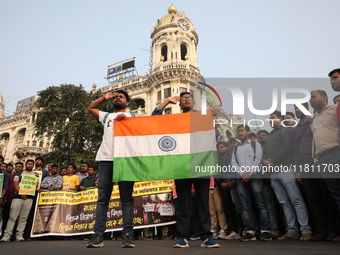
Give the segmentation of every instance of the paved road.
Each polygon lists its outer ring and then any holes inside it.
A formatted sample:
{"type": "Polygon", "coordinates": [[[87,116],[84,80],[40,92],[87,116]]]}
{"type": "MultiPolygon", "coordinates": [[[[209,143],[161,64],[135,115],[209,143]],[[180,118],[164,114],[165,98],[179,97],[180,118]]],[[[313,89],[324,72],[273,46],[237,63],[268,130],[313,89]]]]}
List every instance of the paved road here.
{"type": "Polygon", "coordinates": [[[117,255],[122,254],[127,255],[131,254],[138,255],[153,255],[151,254],[164,255],[172,254],[181,255],[191,255],[195,254],[216,255],[246,254],[248,255],[259,254],[263,255],[268,254],[280,255],[281,254],[340,254],[340,243],[318,242],[310,242],[304,243],[297,241],[287,241],[281,242],[279,241],[265,242],[256,241],[244,243],[237,240],[219,240],[218,242],[222,248],[200,248],[200,241],[189,241],[190,248],[171,248],[175,241],[171,240],[135,241],[136,248],[125,249],[121,248],[121,241],[104,240],[105,246],[102,248],[85,248],[87,241],[75,240],[33,240],[35,241],[16,242],[0,243],[0,249],[1,255],[74,255],[95,255],[108,254],[117,255]]]}

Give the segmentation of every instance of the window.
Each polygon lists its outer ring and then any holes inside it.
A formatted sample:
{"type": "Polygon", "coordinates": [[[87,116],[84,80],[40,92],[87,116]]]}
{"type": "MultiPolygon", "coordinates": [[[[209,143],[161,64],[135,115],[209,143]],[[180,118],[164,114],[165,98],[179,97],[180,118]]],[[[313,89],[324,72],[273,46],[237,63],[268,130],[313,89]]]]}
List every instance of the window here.
{"type": "Polygon", "coordinates": [[[33,141],[32,144],[32,146],[36,146],[37,142],[38,141],[33,141]]]}
{"type": "Polygon", "coordinates": [[[168,53],[167,45],[163,45],[161,49],[161,53],[162,57],[161,55],[161,61],[167,61],[167,57],[168,53]]]}
{"type": "Polygon", "coordinates": [[[171,88],[168,88],[164,89],[164,98],[172,97],[171,96],[171,88]]]}
{"type": "Polygon", "coordinates": [[[187,90],[187,88],[181,87],[180,88],[180,93],[188,91],[187,90]]]}
{"type": "Polygon", "coordinates": [[[181,50],[181,60],[185,60],[184,61],[188,59],[187,50],[187,48],[185,44],[181,44],[180,48],[181,50]]]}
{"type": "Polygon", "coordinates": [[[157,92],[157,101],[161,100],[161,90],[157,92]]]}
{"type": "Polygon", "coordinates": [[[172,113],[171,108],[166,108],[164,112],[166,114],[171,114],[172,113]]]}
{"type": "Polygon", "coordinates": [[[43,147],[43,142],[42,140],[39,144],[39,147],[43,147]]]}

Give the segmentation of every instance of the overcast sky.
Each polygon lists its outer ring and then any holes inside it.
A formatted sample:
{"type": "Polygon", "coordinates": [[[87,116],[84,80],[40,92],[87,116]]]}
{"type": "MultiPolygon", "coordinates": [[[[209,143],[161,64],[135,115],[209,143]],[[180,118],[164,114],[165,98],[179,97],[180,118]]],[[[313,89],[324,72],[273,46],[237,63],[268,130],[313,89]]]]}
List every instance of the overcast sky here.
{"type": "MultiPolygon", "coordinates": [[[[140,1],[85,0],[0,0],[0,29],[1,33],[0,52],[0,91],[3,95],[6,106],[5,115],[11,115],[15,110],[17,101],[34,95],[39,91],[53,85],[68,84],[82,84],[88,91],[95,82],[100,88],[107,85],[106,77],[107,66],[132,57],[136,57],[136,65],[139,76],[148,73],[149,51],[139,49],[150,49],[151,40],[150,36],[151,30],[159,18],[167,14],[168,7],[173,3],[179,12],[184,11],[193,24],[199,37],[198,52],[198,60],[202,75],[207,78],[242,78],[246,77],[269,78],[326,78],[329,71],[340,66],[339,61],[339,51],[340,33],[338,32],[340,0],[237,0],[183,1],[148,0],[140,1]]],[[[329,83],[326,79],[323,84],[332,98],[336,93],[331,91],[329,83]]]]}

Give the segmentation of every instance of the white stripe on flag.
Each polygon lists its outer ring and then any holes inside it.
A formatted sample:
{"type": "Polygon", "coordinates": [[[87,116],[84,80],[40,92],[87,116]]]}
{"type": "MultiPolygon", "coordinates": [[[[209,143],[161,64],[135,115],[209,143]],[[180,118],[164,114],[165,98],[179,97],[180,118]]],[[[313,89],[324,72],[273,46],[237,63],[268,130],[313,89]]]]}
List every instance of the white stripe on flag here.
{"type": "Polygon", "coordinates": [[[208,131],[204,131],[192,133],[180,134],[159,135],[141,136],[123,136],[115,137],[114,156],[115,158],[120,157],[150,156],[156,156],[173,155],[197,153],[207,151],[216,150],[215,135],[215,130],[210,130],[208,131]]]}

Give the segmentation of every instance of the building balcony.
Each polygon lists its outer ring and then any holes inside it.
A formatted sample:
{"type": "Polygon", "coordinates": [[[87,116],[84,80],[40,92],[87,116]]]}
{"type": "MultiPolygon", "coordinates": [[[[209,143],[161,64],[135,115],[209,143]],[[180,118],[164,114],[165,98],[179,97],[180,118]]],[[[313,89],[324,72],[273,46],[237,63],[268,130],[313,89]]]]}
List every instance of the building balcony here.
{"type": "Polygon", "coordinates": [[[21,147],[20,147],[16,150],[15,154],[19,159],[29,155],[35,157],[43,155],[47,153],[48,151],[47,149],[39,147],[27,146],[23,146],[21,147]]]}

